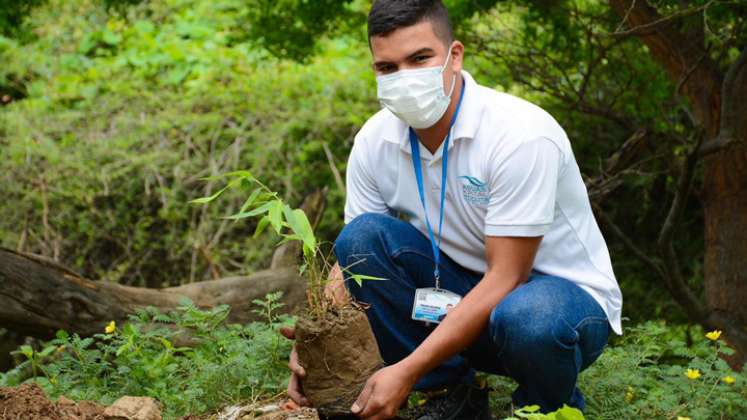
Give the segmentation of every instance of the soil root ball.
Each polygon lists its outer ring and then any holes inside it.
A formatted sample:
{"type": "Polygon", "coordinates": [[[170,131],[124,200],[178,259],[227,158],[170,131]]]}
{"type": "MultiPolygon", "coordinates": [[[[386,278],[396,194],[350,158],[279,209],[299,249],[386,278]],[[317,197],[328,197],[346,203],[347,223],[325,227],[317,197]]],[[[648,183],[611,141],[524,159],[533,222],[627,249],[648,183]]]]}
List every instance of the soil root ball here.
{"type": "Polygon", "coordinates": [[[375,339],[366,316],[362,310],[350,306],[342,309],[328,312],[319,319],[299,318],[296,324],[296,347],[300,363],[307,373],[303,381],[304,393],[322,417],[329,417],[348,414],[350,408],[370,376],[384,365],[375,339]]]}

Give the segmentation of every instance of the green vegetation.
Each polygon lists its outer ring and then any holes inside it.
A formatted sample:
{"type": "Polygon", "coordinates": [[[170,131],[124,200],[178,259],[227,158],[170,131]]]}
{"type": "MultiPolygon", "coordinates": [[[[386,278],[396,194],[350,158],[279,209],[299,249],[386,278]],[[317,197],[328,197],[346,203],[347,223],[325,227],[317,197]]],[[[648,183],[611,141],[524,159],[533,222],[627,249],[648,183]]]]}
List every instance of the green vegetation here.
{"type": "MultiPolygon", "coordinates": [[[[733,371],[717,354],[732,354],[733,350],[724,345],[718,334],[710,333],[706,334],[698,327],[678,327],[659,322],[648,322],[626,330],[622,339],[609,346],[595,363],[582,373],[579,380],[579,386],[584,393],[587,405],[585,413],[587,418],[597,420],[642,419],[676,419],[680,418],[705,419],[740,419],[747,410],[747,375],[733,371]]],[[[504,413],[510,402],[510,393],[516,385],[502,377],[490,378],[489,383],[496,389],[494,407],[497,412],[504,413]]]]}
{"type": "MultiPolygon", "coordinates": [[[[299,268],[301,273],[307,280],[308,312],[315,319],[322,318],[332,303],[325,295],[325,287],[331,267],[329,255],[331,251],[325,254],[304,211],[300,209],[295,209],[286,203],[272,190],[245,169],[224,174],[230,181],[212,195],[192,200],[193,204],[207,204],[214,201],[224,193],[233,189],[246,190],[249,195],[235,214],[225,217],[225,219],[236,221],[255,217],[259,218],[254,234],[255,238],[262,234],[268,226],[282,239],[281,243],[298,240],[302,245],[303,263],[299,268]]],[[[364,280],[385,280],[381,278],[359,274],[350,273],[350,278],[361,286],[364,280]]]]}
{"type": "MultiPolygon", "coordinates": [[[[262,301],[255,301],[256,309],[266,320],[243,326],[223,324],[228,308],[221,307],[208,311],[200,311],[186,301],[177,312],[168,315],[149,310],[140,312],[124,327],[111,325],[106,332],[91,338],[72,337],[62,331],[39,351],[23,346],[19,351],[25,361],[14,370],[0,375],[0,386],[17,384],[19,374],[32,367],[38,376],[34,379],[52,396],[64,395],[74,399],[90,399],[109,404],[124,394],[152,396],[164,403],[166,418],[217,410],[228,404],[269,398],[284,390],[288,375],[286,366],[291,342],[281,337],[276,329],[293,321],[285,315],[279,315],[278,294],[272,294],[262,301]],[[187,333],[197,344],[189,348],[174,344],[184,340],[187,333]],[[165,323],[175,323],[177,328],[165,328],[165,323]]],[[[716,355],[733,353],[719,338],[709,340],[700,328],[671,327],[663,323],[650,322],[628,330],[624,339],[608,348],[594,364],[582,373],[579,385],[585,393],[587,404],[586,417],[594,420],[691,418],[696,419],[740,419],[747,410],[747,375],[733,371],[716,355]]],[[[487,381],[495,390],[491,395],[494,412],[502,417],[510,416],[510,393],[516,385],[506,378],[491,376],[487,381]]],[[[530,407],[514,413],[518,418],[570,420],[579,418],[561,410],[553,417],[534,413],[530,407]]]]}
{"type": "MultiPolygon", "coordinates": [[[[342,174],[354,133],[376,107],[371,95],[373,79],[367,68],[366,43],[351,36],[320,42],[321,53],[303,64],[278,59],[251,41],[236,41],[246,9],[233,0],[191,2],[185,1],[153,2],[134,7],[126,17],[109,14],[97,2],[51,2],[33,14],[30,25],[38,29],[39,40],[26,44],[0,37],[0,89],[24,92],[25,97],[2,107],[0,114],[0,194],[6,198],[0,206],[0,241],[3,245],[56,258],[90,278],[156,287],[209,279],[215,271],[221,275],[240,274],[267,266],[273,242],[266,237],[252,239],[253,224],[231,224],[219,218],[243,203],[236,195],[220,208],[188,206],[189,199],[211,194],[216,185],[199,181],[203,177],[249,167],[274,190],[283,191],[283,199],[296,204],[313,188],[335,185],[330,163],[342,174]],[[334,154],[332,162],[326,157],[325,148],[334,154]]],[[[319,231],[328,240],[340,226],[343,192],[334,187],[328,196],[329,210],[319,231]]]]}
{"type": "Polygon", "coordinates": [[[275,395],[282,389],[287,378],[287,357],[292,343],[278,334],[278,327],[292,325],[292,320],[286,315],[279,314],[282,305],[278,303],[280,295],[276,293],[254,302],[255,310],[265,321],[244,325],[224,325],[229,309],[224,306],[205,311],[199,310],[186,300],[175,313],[162,314],[152,309],[139,312],[124,326],[110,325],[105,331],[90,338],[71,336],[62,331],[38,353],[26,345],[19,350],[26,360],[13,370],[0,376],[0,385],[14,385],[19,374],[32,365],[39,377],[34,379],[52,396],[64,395],[75,400],[94,400],[108,405],[123,395],[140,395],[154,397],[163,403],[165,419],[216,410],[228,404],[255,400],[275,395]],[[187,340],[189,347],[177,344],[187,340]]]}
{"type": "MultiPolygon", "coordinates": [[[[137,286],[162,287],[255,271],[269,266],[271,252],[295,219],[292,208],[314,189],[328,187],[327,211],[316,233],[315,245],[332,241],[341,228],[344,193],[335,176],[343,173],[354,134],[378,107],[364,24],[369,0],[237,0],[0,0],[0,241],[0,246],[48,256],[92,279],[137,286]],[[268,188],[247,205],[247,195],[239,189],[222,190],[221,175],[246,168],[268,188]],[[221,192],[221,206],[192,206],[189,201],[221,192]],[[237,213],[248,217],[240,224],[230,220],[237,213]]],[[[482,84],[530,99],[550,111],[566,130],[590,188],[607,239],[625,299],[626,330],[581,377],[590,419],[739,419],[747,412],[747,376],[733,371],[716,355],[732,351],[720,340],[707,339],[703,330],[688,324],[697,310],[674,299],[666,276],[681,277],[680,289],[705,302],[705,199],[737,195],[709,193],[705,170],[696,166],[668,249],[679,258],[673,265],[659,247],[662,226],[679,191],[679,180],[704,131],[682,89],[638,38],[622,32],[621,19],[606,3],[583,0],[542,2],[449,0],[459,38],[467,44],[465,68],[482,84]],[[641,137],[632,158],[615,153],[627,139],[641,137]],[[614,227],[631,239],[630,244],[614,232],[614,227]]],[[[14,385],[29,372],[50,394],[109,403],[123,394],[154,396],[165,404],[167,417],[213,410],[230,403],[274,396],[284,388],[289,342],[277,336],[277,328],[292,321],[279,313],[276,294],[256,303],[266,320],[248,325],[225,325],[226,307],[202,312],[186,302],[176,314],[140,313],[128,324],[88,339],[61,333],[47,344],[19,348],[20,366],[0,376],[0,385],[14,385]],[[199,341],[194,347],[180,346],[183,329],[199,341]]],[[[747,10],[744,2],[655,2],[660,14],[673,16],[670,27],[701,39],[704,59],[723,74],[747,43],[747,10]]],[[[492,377],[494,409],[504,417],[544,418],[527,408],[510,414],[511,381],[492,377]]],[[[745,325],[732,306],[724,306],[734,325],[745,325]]],[[[575,418],[568,411],[556,413],[555,418],[575,418]]]]}

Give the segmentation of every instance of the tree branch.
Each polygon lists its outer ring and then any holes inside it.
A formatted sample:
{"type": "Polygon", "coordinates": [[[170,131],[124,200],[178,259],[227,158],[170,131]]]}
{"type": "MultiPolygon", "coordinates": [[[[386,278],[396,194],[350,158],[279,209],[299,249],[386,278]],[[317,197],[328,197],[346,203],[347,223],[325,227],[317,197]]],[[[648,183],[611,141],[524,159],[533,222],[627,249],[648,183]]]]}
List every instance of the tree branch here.
{"type": "Polygon", "coordinates": [[[747,94],[747,46],[741,52],[735,62],[730,65],[725,75],[722,87],[723,96],[721,107],[721,117],[720,134],[725,134],[726,136],[743,135],[747,135],[747,106],[744,99],[747,94]]]}
{"type": "Polygon", "coordinates": [[[666,276],[660,263],[649,255],[650,254],[639,248],[629,236],[624,233],[620,227],[616,225],[602,209],[598,204],[594,203],[592,205],[596,215],[602,222],[623,244],[629,250],[640,260],[649,267],[652,271],[656,273],[664,280],[666,276]]]}
{"type": "Polygon", "coordinates": [[[598,204],[600,203],[622,183],[618,176],[631,166],[632,162],[642,149],[645,143],[647,132],[645,129],[639,129],[631,135],[615,153],[605,160],[605,164],[598,175],[585,181],[590,199],[598,204]]]}
{"type": "Polygon", "coordinates": [[[625,18],[624,24],[632,28],[650,28],[644,34],[639,30],[635,32],[649,49],[653,58],[665,68],[674,84],[683,80],[682,90],[692,104],[694,113],[709,138],[715,137],[718,131],[720,116],[722,76],[716,64],[705,54],[705,45],[696,33],[683,33],[678,30],[671,18],[662,18],[654,7],[644,0],[608,0],[610,5],[618,15],[625,18]]]}
{"type": "MultiPolygon", "coordinates": [[[[633,0],[633,2],[626,12],[616,31],[610,34],[611,36],[620,37],[624,37],[634,35],[641,35],[653,33],[657,27],[667,24],[677,19],[689,16],[704,11],[713,4],[715,0],[711,0],[707,3],[701,6],[685,9],[664,17],[659,18],[653,21],[635,26],[630,29],[623,31],[619,30],[626,24],[628,19],[636,6],[636,0],[633,0]]],[[[645,2],[645,0],[639,0],[637,1],[645,2]]]]}
{"type": "Polygon", "coordinates": [[[722,129],[720,133],[716,138],[705,143],[701,146],[698,152],[701,158],[705,157],[728,147],[739,142],[734,136],[730,135],[731,130],[727,129],[722,129]]]}
{"type": "Polygon", "coordinates": [[[706,320],[710,311],[706,307],[689,287],[684,279],[673,244],[673,236],[675,228],[680,219],[687,200],[691,192],[696,166],[700,156],[699,150],[705,136],[700,130],[696,133],[697,142],[684,161],[673,201],[660,231],[657,243],[662,259],[667,285],[672,295],[682,307],[689,309],[696,319],[702,322],[706,320]]]}

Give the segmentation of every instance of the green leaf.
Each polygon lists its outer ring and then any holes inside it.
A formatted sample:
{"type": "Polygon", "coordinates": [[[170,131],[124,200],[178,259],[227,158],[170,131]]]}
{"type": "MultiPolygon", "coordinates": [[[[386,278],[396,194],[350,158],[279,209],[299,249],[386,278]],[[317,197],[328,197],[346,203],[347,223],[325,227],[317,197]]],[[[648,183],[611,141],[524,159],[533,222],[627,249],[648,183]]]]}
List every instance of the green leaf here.
{"type": "Polygon", "coordinates": [[[222,176],[229,177],[237,177],[241,179],[254,179],[250,171],[246,170],[239,170],[235,171],[232,171],[225,174],[222,176]]]}
{"type": "Polygon", "coordinates": [[[364,285],[363,284],[363,281],[376,280],[388,280],[384,278],[383,278],[366,275],[360,274],[351,274],[351,278],[360,286],[364,285]]]}
{"type": "Polygon", "coordinates": [[[258,187],[251,194],[244,203],[240,209],[238,213],[244,213],[255,201],[261,191],[258,187]]]}
{"type": "Polygon", "coordinates": [[[39,354],[41,357],[45,357],[57,350],[57,347],[55,346],[47,346],[49,347],[45,347],[39,354]]]}
{"type": "Polygon", "coordinates": [[[305,255],[312,255],[317,245],[314,233],[310,223],[305,213],[300,209],[292,209],[286,205],[283,210],[287,222],[292,232],[296,234],[303,243],[305,255]]]}
{"type": "Polygon", "coordinates": [[[232,185],[228,184],[230,185],[227,185],[210,196],[196,199],[190,201],[189,203],[194,204],[205,204],[213,201],[232,185]]]}
{"type": "Polygon", "coordinates": [[[22,354],[29,359],[33,358],[34,351],[32,347],[28,345],[22,345],[19,350],[20,350],[21,354],[22,354]]]}
{"type": "Polygon", "coordinates": [[[161,337],[159,337],[159,339],[166,349],[173,349],[173,345],[170,341],[165,338],[161,337]]]}
{"type": "Polygon", "coordinates": [[[237,220],[250,217],[256,216],[263,213],[267,212],[270,208],[273,202],[268,202],[259,207],[256,208],[248,212],[242,213],[237,213],[233,215],[225,217],[223,218],[231,220],[237,220]]]}
{"type": "Polygon", "coordinates": [[[283,238],[278,244],[279,245],[295,240],[301,241],[301,237],[295,234],[285,234],[284,233],[283,238]]]}
{"type": "Polygon", "coordinates": [[[583,420],[585,419],[581,411],[575,408],[571,407],[564,404],[564,406],[556,412],[556,420],[583,420]]]}
{"type": "Polygon", "coordinates": [[[115,354],[117,355],[115,356],[120,356],[131,348],[131,344],[128,342],[118,348],[115,354]]]}
{"type": "Polygon", "coordinates": [[[102,35],[102,39],[104,43],[111,46],[115,46],[119,44],[122,40],[122,36],[109,30],[104,30],[102,35]]]}
{"type": "Polygon", "coordinates": [[[272,225],[276,232],[280,233],[282,228],[282,201],[272,201],[270,206],[268,216],[269,214],[269,220],[271,225],[272,225]]]}
{"type": "Polygon", "coordinates": [[[253,235],[255,239],[263,232],[269,223],[269,217],[267,216],[263,216],[258,223],[258,224],[253,235]]]}

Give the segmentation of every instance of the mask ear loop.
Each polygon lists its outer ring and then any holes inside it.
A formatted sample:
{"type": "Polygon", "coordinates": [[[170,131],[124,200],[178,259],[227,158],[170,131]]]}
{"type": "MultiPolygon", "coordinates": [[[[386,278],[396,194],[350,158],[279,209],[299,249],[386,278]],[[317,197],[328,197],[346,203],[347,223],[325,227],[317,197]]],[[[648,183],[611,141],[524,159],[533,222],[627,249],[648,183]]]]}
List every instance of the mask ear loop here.
{"type": "MultiPolygon", "coordinates": [[[[456,73],[453,75],[451,87],[449,93],[445,96],[449,98],[452,96],[452,95],[454,91],[456,82],[456,73]]],[[[444,72],[448,64],[451,57],[451,48],[450,48],[445,62],[441,69],[441,75],[444,72]]]]}

